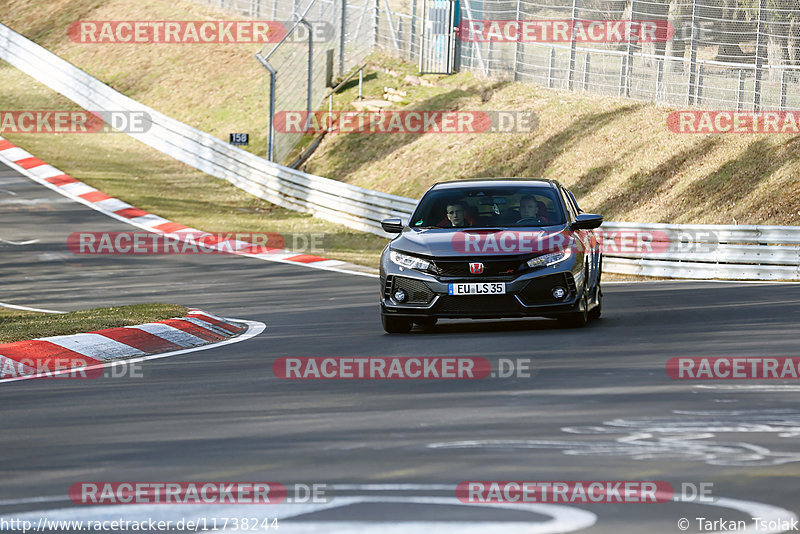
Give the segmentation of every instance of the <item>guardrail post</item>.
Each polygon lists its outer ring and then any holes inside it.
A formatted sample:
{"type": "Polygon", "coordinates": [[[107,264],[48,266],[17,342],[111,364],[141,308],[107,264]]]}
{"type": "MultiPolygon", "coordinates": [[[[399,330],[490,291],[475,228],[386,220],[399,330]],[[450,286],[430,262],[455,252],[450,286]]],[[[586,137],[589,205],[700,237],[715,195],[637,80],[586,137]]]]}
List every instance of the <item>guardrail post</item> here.
{"type": "Polygon", "coordinates": [[[572,27],[570,47],[568,73],[568,88],[571,92],[574,86],[575,64],[576,56],[576,32],[575,28],[578,15],[578,0],[573,0],[572,5],[572,27]]]}
{"type": "Polygon", "coordinates": [[[755,69],[754,85],[753,106],[753,111],[759,111],[761,107],[761,85],[763,74],[763,66],[766,49],[764,40],[766,18],[766,0],[760,0],[759,4],[756,48],[755,69]]]}

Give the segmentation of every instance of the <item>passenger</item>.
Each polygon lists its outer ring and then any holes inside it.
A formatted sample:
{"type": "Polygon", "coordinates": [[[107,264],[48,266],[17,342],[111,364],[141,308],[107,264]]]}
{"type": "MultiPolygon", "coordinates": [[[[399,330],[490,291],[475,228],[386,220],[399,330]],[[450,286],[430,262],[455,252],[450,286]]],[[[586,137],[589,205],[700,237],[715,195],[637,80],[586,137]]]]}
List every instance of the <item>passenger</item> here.
{"type": "Polygon", "coordinates": [[[537,222],[543,224],[549,223],[548,219],[544,213],[540,213],[539,202],[533,195],[525,195],[520,200],[520,205],[519,212],[520,218],[517,222],[521,222],[527,219],[531,219],[535,220],[527,222],[537,222]]]}

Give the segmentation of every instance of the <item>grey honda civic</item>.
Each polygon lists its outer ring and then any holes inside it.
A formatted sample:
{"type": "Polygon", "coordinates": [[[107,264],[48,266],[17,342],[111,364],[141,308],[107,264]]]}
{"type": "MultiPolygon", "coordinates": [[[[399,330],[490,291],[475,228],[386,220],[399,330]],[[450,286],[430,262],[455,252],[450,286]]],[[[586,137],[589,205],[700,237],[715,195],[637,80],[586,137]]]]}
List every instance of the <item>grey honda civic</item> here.
{"type": "Polygon", "coordinates": [[[600,244],[594,231],[604,222],[602,216],[582,212],[571,192],[554,180],[484,179],[438,183],[430,188],[419,201],[408,223],[399,218],[384,219],[381,225],[386,232],[397,234],[382,252],[380,271],[382,324],[387,333],[409,332],[414,325],[431,328],[441,318],[469,318],[473,319],[539,317],[554,318],[567,327],[583,327],[590,319],[600,317],[602,300],[601,279],[602,260],[600,244]]]}

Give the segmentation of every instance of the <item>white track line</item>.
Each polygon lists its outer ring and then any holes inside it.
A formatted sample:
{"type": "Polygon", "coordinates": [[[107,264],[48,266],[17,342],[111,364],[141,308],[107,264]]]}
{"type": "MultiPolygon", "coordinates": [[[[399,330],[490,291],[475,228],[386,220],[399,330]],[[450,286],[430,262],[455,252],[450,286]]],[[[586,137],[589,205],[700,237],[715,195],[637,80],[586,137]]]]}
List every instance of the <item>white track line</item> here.
{"type": "Polygon", "coordinates": [[[24,311],[30,311],[43,313],[56,314],[65,314],[69,312],[49,310],[42,309],[23,306],[6,303],[0,302],[0,307],[19,310],[24,311]]]}

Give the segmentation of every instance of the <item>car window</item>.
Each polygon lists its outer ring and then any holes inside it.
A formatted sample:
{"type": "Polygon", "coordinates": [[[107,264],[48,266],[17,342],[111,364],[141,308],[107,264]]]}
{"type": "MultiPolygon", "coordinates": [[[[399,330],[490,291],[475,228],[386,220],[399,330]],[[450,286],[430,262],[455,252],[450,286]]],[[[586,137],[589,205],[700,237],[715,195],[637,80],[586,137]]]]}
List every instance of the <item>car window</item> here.
{"type": "Polygon", "coordinates": [[[566,191],[571,202],[577,214],[583,213],[583,210],[580,208],[574,195],[571,191],[568,190],[564,190],[566,191]]]}
{"type": "Polygon", "coordinates": [[[412,228],[425,228],[436,227],[440,228],[467,227],[547,226],[564,224],[565,220],[556,189],[548,185],[534,186],[466,186],[462,188],[451,187],[431,190],[422,198],[409,223],[412,228]]]}
{"type": "Polygon", "coordinates": [[[563,197],[564,204],[569,214],[570,220],[575,220],[577,216],[577,212],[575,207],[566,190],[562,188],[561,193],[563,197]]]}

